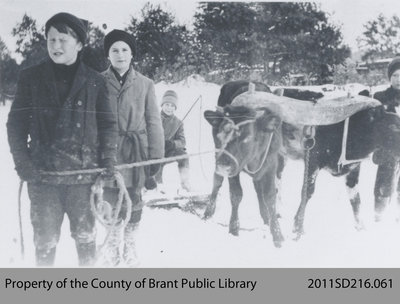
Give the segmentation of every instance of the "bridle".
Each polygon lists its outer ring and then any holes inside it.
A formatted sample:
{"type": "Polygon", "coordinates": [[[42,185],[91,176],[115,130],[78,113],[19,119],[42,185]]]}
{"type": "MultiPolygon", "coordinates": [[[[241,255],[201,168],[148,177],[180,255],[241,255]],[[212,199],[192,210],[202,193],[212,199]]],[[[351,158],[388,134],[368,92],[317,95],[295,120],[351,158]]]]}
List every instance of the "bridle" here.
{"type": "MultiPolygon", "coordinates": [[[[231,142],[235,133],[239,131],[240,127],[245,126],[243,125],[251,124],[255,123],[256,119],[251,119],[245,120],[236,124],[234,122],[231,118],[227,117],[222,118],[229,122],[222,128],[226,129],[223,131],[227,134],[223,140],[219,137],[221,142],[221,146],[216,156],[216,160],[224,154],[226,155],[234,162],[236,171],[239,167],[239,163],[236,157],[226,150],[227,145],[231,142]],[[227,127],[230,129],[226,132],[227,127]]],[[[247,163],[244,168],[244,171],[251,175],[255,174],[259,172],[263,166],[266,160],[269,151],[273,136],[274,132],[271,132],[268,139],[268,143],[260,164],[256,170],[249,170],[247,163]]]]}

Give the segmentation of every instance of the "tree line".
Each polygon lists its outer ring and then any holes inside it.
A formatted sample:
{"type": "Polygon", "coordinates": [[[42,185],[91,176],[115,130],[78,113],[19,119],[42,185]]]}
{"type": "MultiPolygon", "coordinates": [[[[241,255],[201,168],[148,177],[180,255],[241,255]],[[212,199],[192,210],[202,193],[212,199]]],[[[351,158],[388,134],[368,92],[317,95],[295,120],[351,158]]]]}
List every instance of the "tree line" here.
{"type": "MultiPolygon", "coordinates": [[[[209,81],[222,83],[228,80],[243,78],[261,81],[271,84],[285,84],[290,75],[297,74],[305,75],[307,81],[316,84],[322,84],[338,80],[347,81],[348,77],[341,74],[352,75],[352,64],[349,60],[351,53],[349,47],[344,44],[340,28],[330,22],[327,15],[317,4],[305,2],[200,2],[193,18],[193,23],[190,27],[179,24],[172,13],[164,10],[158,5],[147,3],[142,8],[138,17],[132,17],[128,26],[124,29],[132,34],[136,39],[137,47],[134,63],[136,69],[157,82],[163,80],[169,82],[178,81],[194,73],[202,75],[209,81]]],[[[19,70],[37,63],[47,57],[46,43],[43,26],[39,27],[34,18],[25,14],[13,29],[12,34],[17,40],[16,51],[22,58],[22,62],[17,65],[0,36],[0,73],[1,91],[11,95],[15,89],[19,70]]],[[[372,21],[365,26],[365,32],[359,42],[360,48],[364,48],[366,58],[372,58],[382,53],[388,55],[396,53],[399,43],[388,38],[395,36],[400,27],[398,18],[387,19],[381,15],[377,21],[372,21]],[[383,36],[387,42],[383,52],[379,44],[383,36]],[[373,34],[379,30],[382,37],[378,38],[373,34]]],[[[102,43],[105,35],[106,23],[100,27],[89,22],[88,34],[89,39],[82,53],[83,60],[90,66],[99,71],[105,71],[109,62],[103,52],[102,43]]]]}

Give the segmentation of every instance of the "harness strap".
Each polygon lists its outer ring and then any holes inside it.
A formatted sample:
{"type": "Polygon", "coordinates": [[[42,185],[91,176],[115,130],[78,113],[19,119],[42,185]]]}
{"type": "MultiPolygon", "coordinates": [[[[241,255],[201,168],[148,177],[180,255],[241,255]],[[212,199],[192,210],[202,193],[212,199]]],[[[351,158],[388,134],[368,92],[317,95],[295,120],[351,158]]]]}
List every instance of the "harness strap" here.
{"type": "Polygon", "coordinates": [[[249,169],[247,163],[246,166],[244,167],[244,171],[249,174],[255,174],[259,172],[264,164],[266,160],[270,147],[274,133],[272,132],[271,132],[269,137],[267,146],[260,164],[259,166],[256,170],[252,171],[249,169]]]}
{"type": "MultiPolygon", "coordinates": [[[[226,147],[231,140],[232,140],[233,134],[237,129],[238,131],[240,127],[247,124],[252,123],[256,120],[252,119],[251,119],[243,121],[237,124],[235,124],[233,120],[227,117],[224,117],[224,119],[228,121],[230,124],[232,129],[230,131],[221,146],[220,150],[217,154],[217,158],[219,158],[224,152],[226,147]]],[[[234,156],[232,154],[228,155],[232,158],[234,158],[234,156]]],[[[237,163],[236,159],[235,162],[237,163]]]]}
{"type": "Polygon", "coordinates": [[[349,121],[350,117],[347,117],[344,122],[343,135],[342,137],[341,154],[338,161],[338,171],[340,171],[341,170],[343,166],[350,164],[359,162],[365,159],[366,158],[351,160],[347,160],[346,157],[347,145],[348,131],[349,121]]]}

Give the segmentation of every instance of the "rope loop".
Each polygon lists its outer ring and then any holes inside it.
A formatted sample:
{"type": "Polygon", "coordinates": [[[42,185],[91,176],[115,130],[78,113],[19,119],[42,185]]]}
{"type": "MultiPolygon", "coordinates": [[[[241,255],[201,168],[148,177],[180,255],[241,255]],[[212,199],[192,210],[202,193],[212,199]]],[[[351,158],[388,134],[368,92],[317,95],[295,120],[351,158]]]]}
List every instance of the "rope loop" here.
{"type": "Polygon", "coordinates": [[[301,143],[304,150],[310,150],[314,148],[315,144],[316,143],[315,138],[303,138],[301,143]]]}
{"type": "Polygon", "coordinates": [[[316,134],[315,126],[304,126],[303,131],[303,136],[301,142],[303,149],[308,151],[314,148],[316,142],[315,139],[315,132],[316,134]]]}
{"type": "Polygon", "coordinates": [[[105,227],[109,229],[120,229],[126,226],[130,219],[132,210],[132,202],[130,198],[129,194],[126,188],[122,175],[117,171],[114,175],[113,179],[116,183],[118,190],[119,188],[118,199],[114,209],[112,204],[104,200],[103,195],[104,191],[103,189],[105,185],[105,180],[101,173],[98,175],[95,182],[91,188],[90,203],[91,209],[94,215],[99,222],[105,227]],[[124,202],[126,206],[126,212],[125,219],[121,218],[120,215],[121,210],[124,202]]]}
{"type": "Polygon", "coordinates": [[[316,129],[315,131],[315,126],[304,126],[303,131],[303,137],[309,139],[309,138],[313,138],[315,137],[316,129]]]}

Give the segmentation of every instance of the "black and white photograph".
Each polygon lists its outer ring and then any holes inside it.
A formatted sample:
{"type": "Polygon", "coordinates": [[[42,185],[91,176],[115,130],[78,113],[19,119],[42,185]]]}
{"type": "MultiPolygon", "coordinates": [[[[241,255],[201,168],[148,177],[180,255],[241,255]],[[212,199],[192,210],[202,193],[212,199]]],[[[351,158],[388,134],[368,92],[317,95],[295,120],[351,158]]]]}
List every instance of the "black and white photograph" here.
{"type": "Polygon", "coordinates": [[[59,268],[97,267],[102,268],[400,268],[400,4],[398,0],[342,0],[311,2],[151,0],[0,0],[0,207],[0,268],[54,267],[59,268]]]}

